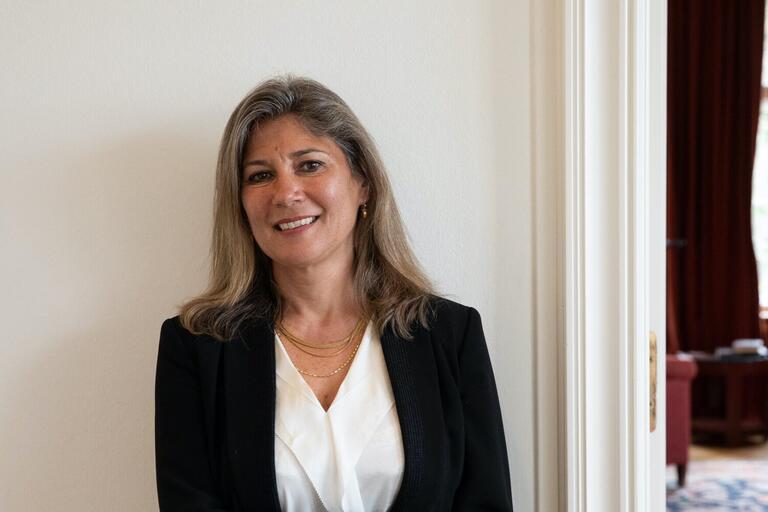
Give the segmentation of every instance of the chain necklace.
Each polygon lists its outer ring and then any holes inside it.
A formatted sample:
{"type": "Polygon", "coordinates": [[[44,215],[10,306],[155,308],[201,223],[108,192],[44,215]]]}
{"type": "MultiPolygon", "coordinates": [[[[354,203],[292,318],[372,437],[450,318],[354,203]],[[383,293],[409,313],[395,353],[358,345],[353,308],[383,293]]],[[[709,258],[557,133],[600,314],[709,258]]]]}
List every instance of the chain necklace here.
{"type": "Polygon", "coordinates": [[[299,350],[311,356],[322,358],[329,358],[337,356],[347,349],[354,339],[362,324],[362,317],[350,333],[343,339],[337,342],[332,342],[329,344],[315,344],[304,341],[288,331],[280,321],[277,330],[279,334],[293,345],[299,350]],[[338,349],[331,353],[327,353],[323,354],[308,350],[303,347],[309,347],[315,350],[328,350],[338,347],[338,349]]]}
{"type": "MultiPolygon", "coordinates": [[[[286,339],[299,350],[312,356],[325,358],[332,357],[341,353],[348,348],[349,344],[359,336],[361,329],[366,325],[362,317],[355,326],[352,332],[344,339],[339,341],[343,344],[341,348],[332,354],[315,354],[301,347],[304,346],[309,346],[314,348],[323,349],[326,345],[316,345],[310,344],[300,339],[286,330],[281,321],[278,326],[279,333],[283,334],[286,339]]],[[[354,358],[364,337],[361,335],[353,350],[347,359],[341,365],[331,372],[327,374],[317,374],[301,368],[296,367],[297,371],[302,374],[318,378],[327,378],[337,374],[349,365],[354,358]]],[[[337,344],[340,342],[333,342],[337,344]]]]}
{"type": "Polygon", "coordinates": [[[283,336],[281,337],[286,340],[292,344],[295,348],[305,353],[314,357],[323,358],[329,358],[334,357],[340,354],[346,350],[351,343],[353,338],[350,336],[340,348],[331,353],[325,354],[321,354],[315,353],[302,347],[300,343],[298,343],[282,330],[278,330],[279,334],[283,336]]]}
{"type": "Polygon", "coordinates": [[[320,350],[327,350],[343,346],[347,346],[354,335],[358,330],[363,322],[362,316],[347,336],[339,340],[323,343],[311,343],[306,341],[291,333],[285,326],[281,318],[278,324],[278,330],[288,338],[295,344],[308,348],[320,350]]]}
{"type": "Polygon", "coordinates": [[[337,368],[330,373],[326,374],[316,374],[300,368],[296,368],[299,373],[313,377],[320,378],[327,378],[335,375],[347,367],[354,357],[359,348],[362,341],[362,336],[357,343],[354,349],[348,358],[337,368]]]}

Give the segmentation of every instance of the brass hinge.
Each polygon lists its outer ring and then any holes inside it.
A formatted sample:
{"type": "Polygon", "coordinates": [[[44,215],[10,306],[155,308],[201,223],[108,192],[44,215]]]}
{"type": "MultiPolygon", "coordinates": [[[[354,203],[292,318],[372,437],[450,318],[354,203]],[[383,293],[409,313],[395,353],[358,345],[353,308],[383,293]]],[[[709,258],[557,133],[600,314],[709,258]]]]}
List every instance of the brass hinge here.
{"type": "Polygon", "coordinates": [[[650,362],[649,366],[650,372],[650,431],[654,432],[656,428],[657,392],[657,336],[652,330],[650,333],[650,362]]]}

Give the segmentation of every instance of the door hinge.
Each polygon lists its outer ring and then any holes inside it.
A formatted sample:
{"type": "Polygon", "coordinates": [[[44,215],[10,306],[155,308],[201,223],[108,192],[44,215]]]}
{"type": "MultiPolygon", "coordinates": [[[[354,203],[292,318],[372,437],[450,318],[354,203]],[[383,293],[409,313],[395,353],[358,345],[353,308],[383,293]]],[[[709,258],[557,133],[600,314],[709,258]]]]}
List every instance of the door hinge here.
{"type": "Polygon", "coordinates": [[[656,428],[657,394],[657,337],[654,331],[650,331],[650,348],[649,352],[650,356],[649,366],[650,372],[650,415],[650,432],[654,432],[656,428]]]}

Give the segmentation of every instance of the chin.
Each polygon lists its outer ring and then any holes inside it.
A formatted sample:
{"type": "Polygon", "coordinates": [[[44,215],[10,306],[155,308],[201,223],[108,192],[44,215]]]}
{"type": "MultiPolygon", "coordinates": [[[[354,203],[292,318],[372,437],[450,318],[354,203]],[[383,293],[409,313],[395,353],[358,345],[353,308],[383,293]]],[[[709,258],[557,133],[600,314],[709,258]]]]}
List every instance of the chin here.
{"type": "Polygon", "coordinates": [[[276,257],[272,258],[273,266],[275,265],[286,268],[293,268],[297,269],[304,268],[311,266],[317,262],[317,258],[313,257],[305,252],[300,254],[278,255],[276,257]]]}

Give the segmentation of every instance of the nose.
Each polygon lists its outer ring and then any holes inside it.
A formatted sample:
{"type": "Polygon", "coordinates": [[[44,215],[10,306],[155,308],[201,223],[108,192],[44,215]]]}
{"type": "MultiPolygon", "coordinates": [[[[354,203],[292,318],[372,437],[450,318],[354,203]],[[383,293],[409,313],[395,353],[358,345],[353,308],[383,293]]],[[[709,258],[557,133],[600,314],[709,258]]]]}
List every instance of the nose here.
{"type": "Polygon", "coordinates": [[[304,196],[300,178],[291,172],[278,173],[275,183],[273,201],[276,206],[288,207],[302,201],[304,196]]]}

